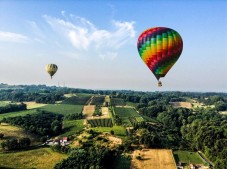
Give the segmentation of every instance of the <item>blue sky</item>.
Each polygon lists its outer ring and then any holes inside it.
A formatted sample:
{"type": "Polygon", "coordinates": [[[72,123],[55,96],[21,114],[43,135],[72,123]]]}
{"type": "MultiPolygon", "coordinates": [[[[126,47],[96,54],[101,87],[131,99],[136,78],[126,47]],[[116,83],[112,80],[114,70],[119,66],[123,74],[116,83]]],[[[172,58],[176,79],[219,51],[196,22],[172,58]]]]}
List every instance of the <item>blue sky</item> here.
{"type": "Polygon", "coordinates": [[[80,88],[103,89],[124,89],[150,91],[164,91],[168,90],[189,91],[208,91],[227,92],[227,6],[227,1],[221,0],[212,1],[200,0],[196,1],[190,0],[183,1],[175,0],[158,1],[138,0],[113,1],[89,0],[78,1],[68,0],[64,1],[42,0],[38,1],[32,0],[28,1],[22,0],[0,0],[0,82],[11,84],[28,84],[65,85],[71,87],[80,88]],[[157,26],[169,27],[179,32],[182,37],[184,44],[184,48],[180,58],[168,73],[165,78],[161,78],[164,87],[158,88],[156,79],[140,58],[136,48],[137,39],[141,32],[148,28],[157,26]],[[56,63],[59,69],[55,76],[51,80],[45,71],[45,65],[49,63],[56,63]]]}

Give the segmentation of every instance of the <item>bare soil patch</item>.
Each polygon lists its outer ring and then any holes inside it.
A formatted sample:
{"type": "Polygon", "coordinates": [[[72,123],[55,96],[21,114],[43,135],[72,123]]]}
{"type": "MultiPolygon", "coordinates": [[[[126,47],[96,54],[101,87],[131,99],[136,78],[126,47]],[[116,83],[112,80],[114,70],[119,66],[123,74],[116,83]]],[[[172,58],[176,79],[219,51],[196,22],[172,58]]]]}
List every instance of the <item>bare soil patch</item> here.
{"type": "Polygon", "coordinates": [[[176,165],[172,152],[172,150],[166,149],[144,149],[142,150],[135,150],[133,154],[131,165],[131,169],[175,169],[177,168],[176,165]],[[138,157],[139,155],[141,158],[142,159],[137,159],[138,157]]]}
{"type": "Polygon", "coordinates": [[[180,108],[178,107],[187,108],[191,109],[192,108],[192,104],[189,102],[170,102],[171,105],[175,108],[180,108]]]}

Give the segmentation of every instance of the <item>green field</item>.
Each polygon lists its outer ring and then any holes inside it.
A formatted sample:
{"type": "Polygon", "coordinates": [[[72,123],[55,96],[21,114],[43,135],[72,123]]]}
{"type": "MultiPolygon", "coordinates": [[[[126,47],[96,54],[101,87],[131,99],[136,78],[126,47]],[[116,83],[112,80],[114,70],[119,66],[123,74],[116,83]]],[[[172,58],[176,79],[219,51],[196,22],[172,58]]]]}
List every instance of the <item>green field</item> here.
{"type": "Polygon", "coordinates": [[[114,110],[116,114],[117,115],[122,119],[123,125],[127,126],[131,126],[137,123],[139,123],[143,121],[144,121],[142,117],[142,116],[139,115],[134,108],[119,107],[115,107],[114,110]]]}
{"type": "Polygon", "coordinates": [[[116,107],[114,108],[116,115],[118,115],[120,117],[141,117],[136,111],[134,108],[130,108],[120,107],[116,107]]]}
{"type": "Polygon", "coordinates": [[[103,105],[103,104],[105,100],[105,96],[94,96],[92,100],[91,105],[103,105]]]}
{"type": "Polygon", "coordinates": [[[90,124],[91,127],[112,127],[113,126],[112,119],[110,118],[100,118],[96,119],[89,119],[87,120],[88,124],[90,124]]]}
{"type": "Polygon", "coordinates": [[[110,98],[110,105],[115,106],[124,106],[125,104],[125,103],[124,99],[118,98],[110,98]]]}
{"type": "Polygon", "coordinates": [[[42,110],[43,110],[59,114],[65,115],[75,113],[80,113],[82,111],[83,107],[83,105],[77,105],[61,104],[51,104],[35,109],[26,110],[24,111],[12,112],[8,113],[0,114],[0,120],[2,120],[5,116],[5,118],[12,117],[20,116],[24,116],[28,114],[30,114],[37,113],[36,109],[42,110]]]}
{"type": "Polygon", "coordinates": [[[136,108],[138,103],[128,102],[126,102],[126,105],[129,106],[136,108]]]}
{"type": "Polygon", "coordinates": [[[64,120],[63,122],[64,130],[63,134],[60,135],[63,136],[68,136],[72,135],[76,133],[78,133],[83,130],[84,126],[83,123],[84,119],[80,119],[82,120],[64,120]]]}
{"type": "Polygon", "coordinates": [[[174,156],[174,157],[176,161],[176,163],[181,162],[186,163],[188,164],[190,160],[190,163],[197,164],[205,164],[200,157],[197,152],[181,151],[175,151],[173,152],[174,156]]]}
{"type": "Polygon", "coordinates": [[[10,101],[0,101],[0,107],[6,106],[6,105],[10,104],[10,101]]]}
{"type": "Polygon", "coordinates": [[[125,137],[126,135],[126,129],[124,127],[120,126],[114,126],[112,127],[98,127],[92,128],[93,130],[101,132],[110,132],[112,129],[114,131],[114,135],[121,137],[125,137]]]}
{"type": "Polygon", "coordinates": [[[65,154],[58,153],[53,151],[49,148],[38,148],[38,149],[23,151],[19,152],[5,153],[0,153],[0,168],[5,168],[10,169],[8,168],[23,169],[33,168],[42,169],[48,169],[53,168],[55,164],[60,162],[63,159],[67,158],[67,155],[65,154]]]}
{"type": "Polygon", "coordinates": [[[0,114],[0,121],[4,118],[13,117],[20,116],[24,116],[28,114],[38,113],[37,112],[35,109],[30,109],[32,110],[27,110],[15,112],[6,113],[2,114],[0,114]]]}
{"type": "Polygon", "coordinates": [[[90,96],[73,96],[71,97],[70,97],[66,99],[63,101],[62,100],[62,104],[66,104],[79,105],[85,105],[90,98],[90,96]]]}
{"type": "Polygon", "coordinates": [[[51,104],[44,106],[38,109],[43,110],[44,110],[55,113],[65,115],[74,113],[78,113],[82,112],[83,106],[84,105],[78,105],[62,104],[51,104]]]}
{"type": "MultiPolygon", "coordinates": [[[[20,127],[10,125],[6,123],[1,123],[0,128],[0,133],[3,133],[4,135],[3,139],[0,139],[0,143],[6,140],[7,139],[16,138],[20,139],[19,138],[27,137],[31,139],[31,145],[35,145],[40,144],[39,139],[33,135],[32,135],[28,133],[23,129],[20,127]]],[[[0,145],[0,150],[2,150],[1,147],[0,145]]]]}

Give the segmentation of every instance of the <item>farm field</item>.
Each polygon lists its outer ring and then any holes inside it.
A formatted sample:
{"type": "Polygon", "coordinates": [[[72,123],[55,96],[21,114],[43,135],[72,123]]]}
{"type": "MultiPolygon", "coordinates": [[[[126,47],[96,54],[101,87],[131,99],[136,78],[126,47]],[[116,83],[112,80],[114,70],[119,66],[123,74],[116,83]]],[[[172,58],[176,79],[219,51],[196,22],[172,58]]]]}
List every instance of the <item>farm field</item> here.
{"type": "Polygon", "coordinates": [[[87,116],[85,117],[87,118],[92,117],[92,116],[95,111],[95,107],[97,106],[93,105],[87,105],[83,107],[83,115],[87,116]]]}
{"type": "Polygon", "coordinates": [[[78,113],[82,112],[83,106],[84,105],[78,105],[62,104],[51,104],[47,105],[38,109],[48,111],[50,112],[64,115],[75,113],[78,113]]]}
{"type": "Polygon", "coordinates": [[[116,107],[114,108],[116,115],[118,115],[120,117],[141,117],[136,111],[134,108],[128,108],[120,107],[116,107]]]}
{"type": "Polygon", "coordinates": [[[87,124],[88,124],[92,127],[112,127],[113,126],[112,119],[110,118],[103,118],[97,117],[93,119],[87,119],[87,124]]]}
{"type": "Polygon", "coordinates": [[[205,164],[198,154],[197,152],[181,151],[175,151],[173,152],[174,156],[174,157],[177,163],[180,162],[187,163],[187,165],[190,160],[190,163],[197,164],[203,164],[203,165],[205,164]]]}
{"type": "Polygon", "coordinates": [[[114,110],[116,114],[117,115],[121,118],[124,125],[127,126],[131,126],[136,123],[138,123],[144,121],[144,120],[141,115],[138,114],[134,108],[128,107],[115,107],[114,110]]]}
{"type": "Polygon", "coordinates": [[[118,98],[110,98],[110,105],[115,106],[124,106],[125,104],[125,103],[124,99],[118,98]]]}
{"type": "Polygon", "coordinates": [[[107,95],[105,97],[105,102],[109,103],[110,101],[110,97],[111,96],[107,95]]]}
{"type": "MultiPolygon", "coordinates": [[[[31,145],[35,145],[39,143],[36,138],[29,134],[25,132],[26,131],[21,128],[16,126],[13,126],[6,123],[1,123],[0,126],[0,132],[4,134],[4,138],[2,139],[0,139],[0,143],[6,139],[15,138],[29,137],[31,140],[31,145]]],[[[1,151],[1,147],[0,149],[1,151]]]]}
{"type": "Polygon", "coordinates": [[[133,154],[133,157],[131,163],[131,169],[177,169],[175,161],[173,157],[172,150],[166,149],[144,149],[142,150],[135,150],[133,154]],[[142,159],[140,160],[135,157],[141,156],[142,159]]]}
{"type": "Polygon", "coordinates": [[[124,137],[126,136],[126,129],[124,127],[120,126],[115,126],[111,127],[99,127],[91,128],[94,130],[100,132],[108,132],[109,133],[112,129],[114,132],[114,134],[115,136],[124,137]]]}
{"type": "Polygon", "coordinates": [[[175,108],[179,108],[179,107],[191,109],[192,108],[192,104],[189,102],[170,102],[171,105],[175,108]]]}
{"type": "Polygon", "coordinates": [[[35,102],[23,102],[27,105],[27,109],[32,109],[42,107],[48,104],[37,103],[35,102]]]}
{"type": "Polygon", "coordinates": [[[58,153],[53,151],[49,148],[38,148],[38,149],[23,151],[19,152],[5,153],[0,153],[0,168],[15,168],[20,169],[31,168],[44,169],[48,169],[53,168],[55,164],[61,161],[62,159],[67,158],[67,155],[65,154],[58,153]]]}
{"type": "Polygon", "coordinates": [[[134,107],[135,108],[138,104],[139,103],[127,102],[126,101],[126,105],[129,106],[134,107]]]}
{"type": "Polygon", "coordinates": [[[10,104],[10,101],[0,101],[0,107],[6,106],[6,105],[10,104]]]}
{"type": "Polygon", "coordinates": [[[20,111],[16,112],[12,112],[1,114],[0,115],[0,121],[4,118],[13,117],[20,116],[24,116],[28,114],[38,113],[37,112],[35,109],[31,109],[29,110],[20,111]]]}
{"type": "Polygon", "coordinates": [[[88,101],[90,98],[90,96],[74,96],[70,97],[66,99],[63,101],[62,100],[62,104],[66,104],[79,105],[85,105],[88,101]]]}
{"type": "Polygon", "coordinates": [[[101,105],[102,106],[105,100],[105,96],[94,96],[93,99],[92,99],[90,104],[93,105],[101,105]]]}
{"type": "Polygon", "coordinates": [[[64,120],[63,122],[64,130],[65,132],[59,136],[67,136],[72,135],[79,132],[83,130],[84,127],[83,122],[84,120],[82,119],[80,120],[64,120]]]}

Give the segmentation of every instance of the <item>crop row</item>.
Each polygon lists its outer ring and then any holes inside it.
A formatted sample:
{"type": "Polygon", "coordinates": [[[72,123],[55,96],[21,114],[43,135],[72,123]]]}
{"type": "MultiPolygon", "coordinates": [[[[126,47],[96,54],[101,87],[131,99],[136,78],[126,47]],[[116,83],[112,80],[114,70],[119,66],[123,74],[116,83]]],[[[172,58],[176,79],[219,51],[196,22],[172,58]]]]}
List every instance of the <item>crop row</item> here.
{"type": "Polygon", "coordinates": [[[113,125],[111,118],[101,118],[97,119],[88,119],[87,121],[89,125],[90,123],[91,127],[112,127],[113,125]]]}

